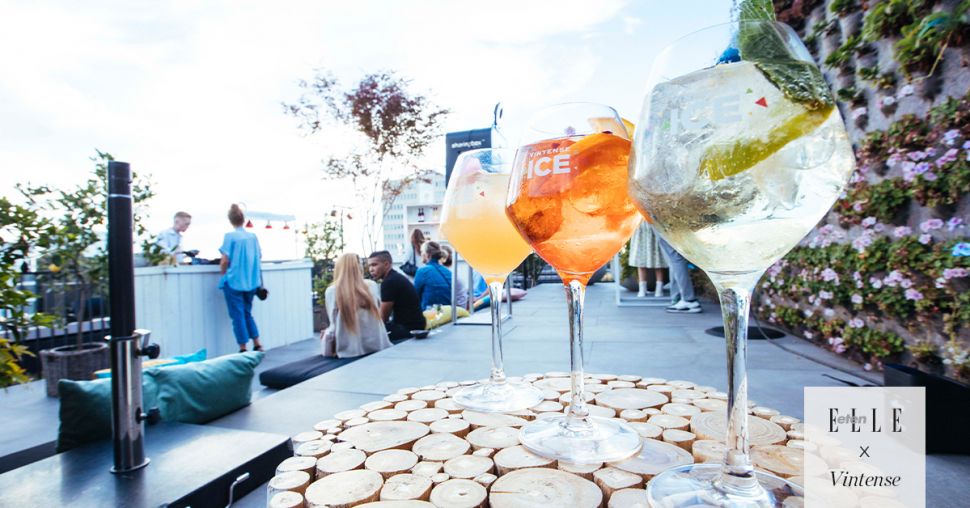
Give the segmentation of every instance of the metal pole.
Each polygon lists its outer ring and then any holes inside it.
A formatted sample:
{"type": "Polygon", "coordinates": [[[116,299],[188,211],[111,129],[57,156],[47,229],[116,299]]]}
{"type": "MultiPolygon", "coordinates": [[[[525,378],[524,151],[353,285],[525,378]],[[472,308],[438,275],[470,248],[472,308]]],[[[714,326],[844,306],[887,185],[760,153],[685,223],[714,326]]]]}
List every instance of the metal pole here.
{"type": "Polygon", "coordinates": [[[112,473],[122,473],[145,467],[149,462],[144,453],[144,433],[142,403],[142,372],[138,340],[139,336],[135,334],[134,277],[132,244],[133,236],[133,227],[130,167],[128,163],[111,161],[108,166],[108,245],[111,328],[110,340],[112,400],[112,432],[114,459],[112,473]]]}

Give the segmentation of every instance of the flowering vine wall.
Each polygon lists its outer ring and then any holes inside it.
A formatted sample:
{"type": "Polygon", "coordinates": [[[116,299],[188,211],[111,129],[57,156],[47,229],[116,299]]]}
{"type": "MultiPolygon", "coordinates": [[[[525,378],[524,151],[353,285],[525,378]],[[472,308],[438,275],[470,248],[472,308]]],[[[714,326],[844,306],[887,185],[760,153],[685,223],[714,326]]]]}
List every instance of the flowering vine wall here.
{"type": "Polygon", "coordinates": [[[882,0],[878,2],[785,0],[774,1],[779,17],[800,32],[836,93],[856,150],[858,164],[845,193],[810,236],[770,270],[761,283],[756,311],[759,317],[864,364],[867,369],[881,369],[883,361],[901,361],[967,381],[970,375],[970,240],[967,236],[970,205],[970,49],[970,1],[882,0]]]}

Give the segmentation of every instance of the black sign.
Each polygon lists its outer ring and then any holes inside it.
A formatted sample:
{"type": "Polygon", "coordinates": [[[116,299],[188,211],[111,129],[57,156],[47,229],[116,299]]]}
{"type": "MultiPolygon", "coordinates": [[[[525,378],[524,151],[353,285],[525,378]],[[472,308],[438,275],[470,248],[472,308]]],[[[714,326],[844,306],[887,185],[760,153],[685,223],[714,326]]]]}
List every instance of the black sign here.
{"type": "Polygon", "coordinates": [[[490,148],[492,141],[492,128],[481,129],[458,132],[446,133],[446,182],[449,181],[455,163],[460,153],[470,150],[485,148],[490,148]]]}

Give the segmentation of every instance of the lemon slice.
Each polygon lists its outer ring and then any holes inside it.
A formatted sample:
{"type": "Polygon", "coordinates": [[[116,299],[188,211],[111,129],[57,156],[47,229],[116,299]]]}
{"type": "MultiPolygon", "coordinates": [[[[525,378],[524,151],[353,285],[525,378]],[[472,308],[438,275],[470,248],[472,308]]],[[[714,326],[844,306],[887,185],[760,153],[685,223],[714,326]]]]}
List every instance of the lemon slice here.
{"type": "Polygon", "coordinates": [[[707,149],[700,162],[700,172],[708,174],[712,181],[720,180],[726,177],[738,174],[756,165],[780,150],[789,143],[815,130],[828,118],[834,107],[830,106],[822,109],[804,111],[791,117],[779,126],[769,132],[765,139],[747,140],[739,140],[728,146],[714,146],[707,149]]]}

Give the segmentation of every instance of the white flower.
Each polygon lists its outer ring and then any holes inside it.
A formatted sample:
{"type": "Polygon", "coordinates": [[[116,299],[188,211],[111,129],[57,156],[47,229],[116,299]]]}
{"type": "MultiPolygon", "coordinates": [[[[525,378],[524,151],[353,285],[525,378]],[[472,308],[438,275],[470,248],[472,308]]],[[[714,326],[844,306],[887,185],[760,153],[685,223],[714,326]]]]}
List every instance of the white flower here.
{"type": "Polygon", "coordinates": [[[881,102],[883,107],[890,107],[892,106],[896,103],[896,99],[892,96],[887,96],[882,98],[881,102]]]}
{"type": "Polygon", "coordinates": [[[900,88],[896,97],[900,98],[913,95],[915,92],[914,86],[910,84],[906,84],[900,88]]]}
{"type": "Polygon", "coordinates": [[[851,116],[853,120],[857,120],[867,115],[867,108],[865,107],[860,107],[855,109],[851,111],[851,116]]]}

